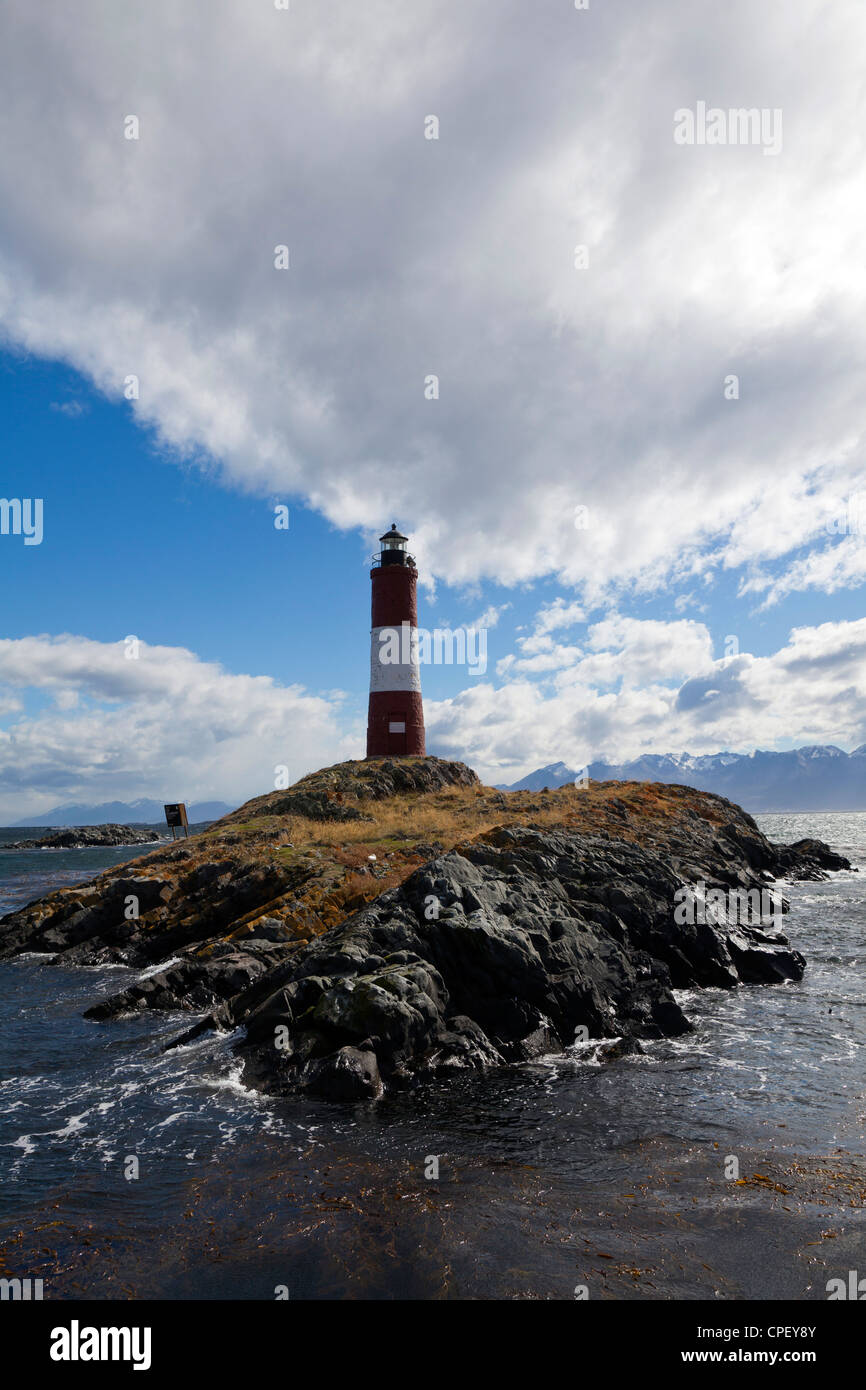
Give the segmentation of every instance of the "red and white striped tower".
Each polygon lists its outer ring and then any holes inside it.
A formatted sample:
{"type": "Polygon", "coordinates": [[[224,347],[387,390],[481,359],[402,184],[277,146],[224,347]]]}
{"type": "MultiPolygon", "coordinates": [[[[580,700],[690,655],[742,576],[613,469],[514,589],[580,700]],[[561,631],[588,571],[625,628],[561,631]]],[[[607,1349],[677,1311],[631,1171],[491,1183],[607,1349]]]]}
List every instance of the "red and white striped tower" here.
{"type": "Polygon", "coordinates": [[[371,669],[367,740],[367,758],[425,754],[425,737],[418,655],[417,608],[416,586],[418,574],[413,557],[407,553],[407,538],[401,534],[393,522],[391,530],[380,538],[382,548],[371,569],[372,597],[371,669]]]}

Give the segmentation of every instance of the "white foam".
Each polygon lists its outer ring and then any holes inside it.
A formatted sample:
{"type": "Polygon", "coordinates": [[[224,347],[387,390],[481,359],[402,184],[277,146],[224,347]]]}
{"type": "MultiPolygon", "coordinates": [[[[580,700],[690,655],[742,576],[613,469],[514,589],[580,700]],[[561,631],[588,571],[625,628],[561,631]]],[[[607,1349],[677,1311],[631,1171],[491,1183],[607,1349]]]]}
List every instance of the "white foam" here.
{"type": "Polygon", "coordinates": [[[165,961],[160,962],[141,971],[138,975],[138,982],[148,979],[155,975],[167,970],[174,965],[180,963],[181,957],[174,956],[165,961]]]}

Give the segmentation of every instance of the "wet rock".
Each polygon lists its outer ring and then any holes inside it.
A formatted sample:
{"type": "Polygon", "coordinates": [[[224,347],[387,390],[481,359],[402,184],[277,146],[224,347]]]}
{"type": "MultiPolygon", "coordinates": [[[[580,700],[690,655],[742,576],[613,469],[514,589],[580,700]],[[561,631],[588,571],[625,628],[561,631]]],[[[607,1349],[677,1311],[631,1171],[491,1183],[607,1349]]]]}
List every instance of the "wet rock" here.
{"type": "Polygon", "coordinates": [[[199,1012],[213,1008],[219,1002],[235,998],[262,976],[285,954],[285,946],[248,939],[242,944],[217,943],[204,954],[189,955],[122,991],[86,1009],[84,1017],[99,1021],[130,1016],[145,1010],[176,1010],[199,1012]]]}
{"type": "Polygon", "coordinates": [[[825,880],[830,872],[851,869],[850,861],[833,851],[824,843],[814,839],[806,838],[789,845],[776,846],[778,861],[777,871],[781,877],[789,877],[796,880],[815,881],[825,880]]]}
{"type": "MultiPolygon", "coordinates": [[[[593,1038],[634,1040],[679,1035],[691,1027],[672,993],[673,985],[760,983],[800,978],[805,963],[781,933],[746,926],[678,925],[674,916],[675,893],[682,883],[667,862],[637,845],[559,831],[543,832],[526,828],[494,832],[490,838],[442,855],[322,938],[304,945],[280,968],[279,992],[228,1006],[231,1024],[248,1030],[240,1049],[257,1080],[276,1090],[314,1089],[331,1070],[312,1065],[366,1041],[386,1086],[409,1077],[515,1062],[563,1049],[583,1026],[593,1038]],[[277,1057],[272,1038],[275,1020],[283,1021],[292,1041],[277,1057]],[[426,914],[431,898],[442,906],[433,920],[426,914]]],[[[724,853],[706,870],[730,866],[724,853]]],[[[267,976],[256,986],[256,994],[267,987],[267,976]]]]}
{"type": "Polygon", "coordinates": [[[351,1046],[344,1046],[332,1055],[308,1064],[303,1074],[303,1084],[306,1089],[326,1098],[339,1101],[358,1101],[377,1099],[382,1093],[382,1083],[375,1054],[371,1051],[361,1051],[351,1046]]]}
{"type": "Polygon", "coordinates": [[[3,919],[0,925],[0,958],[10,957],[22,950],[63,953],[65,962],[72,964],[96,964],[126,960],[126,949],[139,938],[139,921],[125,916],[127,906],[132,900],[141,916],[168,903],[172,895],[171,886],[161,877],[131,874],[126,870],[93,885],[58,892],[3,919]]]}

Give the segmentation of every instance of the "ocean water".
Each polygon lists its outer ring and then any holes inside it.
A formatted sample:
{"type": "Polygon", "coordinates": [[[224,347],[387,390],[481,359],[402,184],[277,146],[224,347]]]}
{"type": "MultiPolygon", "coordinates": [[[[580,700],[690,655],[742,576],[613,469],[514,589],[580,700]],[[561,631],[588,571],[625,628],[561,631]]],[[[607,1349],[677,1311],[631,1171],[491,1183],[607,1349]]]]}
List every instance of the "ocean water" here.
{"type": "Polygon", "coordinates": [[[14,851],[4,849],[5,845],[24,840],[41,838],[53,832],[50,827],[0,827],[0,917],[54,890],[88,880],[107,868],[158,847],[157,843],[141,846],[124,846],[72,849],[35,849],[14,851]]]}
{"type": "MultiPolygon", "coordinates": [[[[764,1152],[778,1157],[861,1152],[866,1111],[864,968],[866,964],[866,813],[757,816],[770,839],[823,838],[859,867],[822,883],[789,885],[786,933],[809,961],[804,981],[780,986],[684,992],[680,997],[696,1031],[682,1039],[645,1044],[645,1054],[606,1062],[593,1045],[525,1066],[438,1083],[364,1107],[266,1099],[243,1088],[231,1038],[207,1036],[188,1047],[163,1053],[162,1046],[191,1022],[186,1014],[95,1024],[80,1017],[87,1005],[132,983],[127,968],[66,969],[34,955],[0,965],[0,1240],[13,1231],[50,1229],[44,1272],[60,1297],[85,1289],[101,1296],[264,1297],[281,1278],[299,1297],[448,1297],[467,1289],[476,1296],[556,1296],[566,1242],[549,1236],[600,1191],[638,1191],[652,1154],[764,1152]],[[432,1157],[440,1164],[435,1200],[425,1174],[432,1157]],[[136,1179],[126,1176],[131,1156],[139,1166],[136,1179]]],[[[0,912],[129,857],[129,849],[0,855],[0,912]]]]}

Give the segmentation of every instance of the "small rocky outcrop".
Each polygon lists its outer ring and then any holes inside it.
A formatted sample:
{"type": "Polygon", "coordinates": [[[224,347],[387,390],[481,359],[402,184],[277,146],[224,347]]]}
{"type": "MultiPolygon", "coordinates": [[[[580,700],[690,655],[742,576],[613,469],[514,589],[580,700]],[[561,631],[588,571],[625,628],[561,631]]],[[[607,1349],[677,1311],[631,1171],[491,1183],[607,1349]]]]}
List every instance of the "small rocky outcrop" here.
{"type": "Polygon", "coordinates": [[[774,846],[777,852],[777,861],[776,870],[780,877],[789,877],[796,880],[817,881],[826,879],[828,873],[852,868],[850,862],[844,857],[834,852],[822,841],[806,838],[789,845],[774,846]]]}
{"type": "Polygon", "coordinates": [[[40,848],[78,848],[151,844],[160,841],[160,834],[154,829],[114,824],[105,824],[96,826],[70,827],[55,831],[40,838],[19,841],[1,846],[2,850],[20,850],[40,848]]]}

